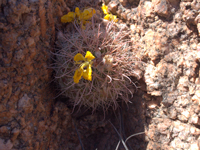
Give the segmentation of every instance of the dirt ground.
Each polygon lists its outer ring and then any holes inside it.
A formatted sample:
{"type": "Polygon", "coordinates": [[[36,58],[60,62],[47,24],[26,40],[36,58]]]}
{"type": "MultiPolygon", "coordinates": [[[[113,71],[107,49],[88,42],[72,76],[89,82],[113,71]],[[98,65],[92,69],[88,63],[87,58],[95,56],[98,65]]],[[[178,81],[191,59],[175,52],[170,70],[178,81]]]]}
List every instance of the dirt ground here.
{"type": "Polygon", "coordinates": [[[96,0],[70,0],[9,0],[11,1],[1,0],[0,5],[0,101],[0,150],[91,150],[104,150],[125,149],[121,141],[125,141],[128,150],[170,150],[174,149],[181,150],[200,150],[200,98],[200,0],[104,0],[103,2],[109,7],[109,11],[118,16],[119,20],[118,24],[125,24],[131,31],[131,39],[135,56],[141,60],[136,70],[134,70],[137,75],[132,77],[133,81],[139,87],[128,105],[119,101],[119,108],[113,112],[112,108],[105,113],[100,109],[94,112],[86,108],[82,108],[78,111],[73,111],[73,106],[69,103],[69,99],[62,96],[57,97],[59,92],[59,88],[54,81],[54,72],[50,65],[53,63],[52,54],[56,50],[55,46],[58,31],[64,31],[66,26],[60,22],[60,17],[70,11],[74,11],[75,7],[92,7],[100,11],[102,1],[96,0]],[[131,135],[130,139],[126,140],[131,135]]]}

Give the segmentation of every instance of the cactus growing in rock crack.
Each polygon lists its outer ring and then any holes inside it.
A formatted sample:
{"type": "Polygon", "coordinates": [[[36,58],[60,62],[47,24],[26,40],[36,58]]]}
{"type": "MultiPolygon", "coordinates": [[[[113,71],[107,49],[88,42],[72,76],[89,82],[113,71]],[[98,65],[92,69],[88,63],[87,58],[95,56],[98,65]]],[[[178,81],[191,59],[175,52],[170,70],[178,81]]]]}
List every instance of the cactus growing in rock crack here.
{"type": "Polygon", "coordinates": [[[130,41],[128,37],[130,33],[123,28],[118,28],[116,24],[112,22],[110,22],[105,26],[101,24],[93,22],[91,26],[87,26],[84,30],[80,28],[75,24],[74,25],[75,32],[72,31],[67,33],[58,32],[58,41],[60,49],[54,54],[56,57],[55,67],[56,74],[56,78],[59,84],[61,90],[61,94],[69,97],[74,106],[81,105],[91,108],[94,110],[99,107],[103,107],[105,111],[111,105],[115,110],[118,105],[117,100],[121,99],[125,101],[125,102],[129,102],[130,94],[133,94],[129,88],[133,86],[134,83],[130,80],[129,76],[133,65],[135,60],[130,57],[132,54],[131,48],[130,41]],[[90,54],[92,58],[88,60],[88,54],[90,54]]]}

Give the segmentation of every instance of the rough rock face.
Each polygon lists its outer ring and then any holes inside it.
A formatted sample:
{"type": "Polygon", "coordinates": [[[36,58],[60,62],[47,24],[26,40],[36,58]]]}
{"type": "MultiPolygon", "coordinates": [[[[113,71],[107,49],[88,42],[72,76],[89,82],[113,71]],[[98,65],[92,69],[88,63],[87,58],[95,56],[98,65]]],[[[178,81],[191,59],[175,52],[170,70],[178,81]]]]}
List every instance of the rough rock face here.
{"type": "MultiPolygon", "coordinates": [[[[126,22],[132,31],[133,50],[136,56],[142,61],[138,63],[139,69],[134,71],[141,75],[138,79],[141,87],[129,106],[130,108],[123,112],[124,120],[124,132],[130,135],[134,133],[145,131],[145,135],[132,138],[129,146],[138,149],[185,149],[196,150],[200,149],[200,106],[200,43],[199,39],[200,35],[200,2],[197,0],[154,0],[150,1],[146,0],[135,1],[129,0],[105,0],[105,3],[109,6],[109,10],[120,18],[120,22],[126,22]]],[[[53,0],[1,0],[0,5],[0,90],[0,150],[18,149],[22,150],[33,149],[81,149],[74,125],[72,123],[74,119],[71,115],[68,107],[61,102],[54,103],[55,92],[52,83],[52,71],[50,67],[51,61],[50,53],[54,51],[53,46],[55,39],[56,31],[62,29],[59,19],[62,15],[68,12],[76,6],[91,6],[101,9],[97,5],[97,1],[53,0]]],[[[110,117],[116,127],[119,124],[112,115],[108,116],[105,120],[104,114],[88,115],[86,117],[79,114],[75,121],[86,149],[115,149],[119,139],[108,121],[110,117]]]]}
{"type": "MultiPolygon", "coordinates": [[[[42,0],[44,1],[32,0],[31,1],[25,0],[19,1],[14,0],[8,1],[4,0],[0,2],[0,62],[0,109],[0,150],[19,149],[58,149],[57,143],[59,143],[61,137],[60,128],[61,126],[70,128],[70,124],[68,125],[70,118],[68,109],[60,106],[53,106],[54,101],[53,97],[55,97],[51,88],[51,78],[52,70],[48,68],[50,65],[50,51],[52,51],[53,43],[55,39],[55,24],[64,11],[66,12],[68,8],[65,1],[50,1],[42,0]],[[61,120],[60,116],[63,116],[62,122],[61,120]]],[[[70,5],[74,4],[72,1],[70,5]]]]}
{"type": "Polygon", "coordinates": [[[140,59],[146,62],[146,66],[144,70],[144,80],[146,84],[147,93],[152,96],[161,97],[161,106],[155,111],[150,112],[152,120],[148,127],[149,128],[148,133],[149,143],[146,149],[199,149],[199,145],[200,139],[194,137],[193,129],[198,138],[199,136],[199,122],[200,118],[199,111],[199,81],[200,53],[199,34],[200,32],[198,23],[200,11],[199,7],[200,3],[196,0],[186,1],[152,0],[152,2],[146,1],[140,1],[140,5],[138,7],[139,12],[134,14],[128,15],[129,17],[127,23],[129,23],[133,34],[133,43],[134,43],[137,55],[140,59]]]}

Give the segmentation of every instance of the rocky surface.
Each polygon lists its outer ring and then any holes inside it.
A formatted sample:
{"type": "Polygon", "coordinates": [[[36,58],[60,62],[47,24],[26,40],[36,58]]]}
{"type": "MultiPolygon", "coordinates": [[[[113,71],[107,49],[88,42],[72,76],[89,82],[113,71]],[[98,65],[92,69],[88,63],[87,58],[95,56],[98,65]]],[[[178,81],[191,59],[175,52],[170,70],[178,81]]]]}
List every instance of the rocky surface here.
{"type": "MultiPolygon", "coordinates": [[[[109,112],[105,115],[101,111],[91,114],[91,112],[82,110],[78,113],[71,115],[72,110],[65,100],[55,99],[57,93],[55,91],[56,86],[52,82],[51,56],[56,38],[56,34],[57,30],[63,30],[64,26],[59,21],[61,16],[71,10],[76,6],[91,6],[100,10],[99,1],[73,1],[61,0],[57,1],[43,0],[9,0],[11,1],[1,0],[0,5],[0,77],[0,150],[18,149],[23,150],[30,149],[81,149],[81,145],[77,135],[78,132],[85,149],[115,149],[119,140],[118,136],[112,125],[114,125],[124,139],[133,134],[141,132],[145,132],[145,134],[137,135],[128,140],[127,145],[129,149],[179,149],[200,150],[200,144],[200,75],[200,0],[153,0],[149,1],[145,0],[136,1],[128,0],[104,0],[109,7],[110,12],[117,15],[120,19],[120,23],[126,23],[130,28],[132,32],[132,36],[133,50],[135,54],[141,61],[138,68],[135,72],[139,74],[138,82],[140,87],[132,100],[132,104],[127,107],[122,105],[120,109],[115,112],[109,112]]],[[[122,143],[119,149],[123,149],[122,143]]]]}
{"type": "Polygon", "coordinates": [[[135,46],[136,55],[143,61],[147,63],[144,70],[144,79],[146,86],[147,94],[152,96],[161,98],[160,106],[156,110],[147,110],[149,115],[152,119],[148,124],[147,135],[149,142],[146,149],[199,149],[200,144],[199,133],[199,95],[198,97],[199,89],[199,78],[200,52],[199,35],[200,31],[198,25],[198,17],[200,13],[199,8],[200,3],[194,0],[189,1],[152,0],[152,2],[142,0],[137,8],[139,12],[132,16],[128,15],[126,16],[131,16],[127,23],[129,23],[133,34],[133,38],[132,40],[135,46]]]}
{"type": "MultiPolygon", "coordinates": [[[[32,0],[30,1],[26,0],[20,1],[13,0],[9,1],[2,0],[4,1],[0,1],[0,58],[0,105],[0,150],[18,149],[22,150],[33,149],[57,149],[58,145],[55,141],[59,142],[61,138],[62,134],[60,133],[65,127],[70,128],[70,113],[66,107],[54,105],[54,92],[51,87],[51,81],[52,69],[49,68],[50,64],[50,51],[52,51],[53,45],[55,38],[55,22],[60,17],[58,12],[66,11],[67,9],[66,2],[62,1],[58,2],[32,0]],[[61,7],[61,3],[66,4],[61,7]]],[[[69,133],[70,140],[74,140],[72,138],[69,133]]]]}

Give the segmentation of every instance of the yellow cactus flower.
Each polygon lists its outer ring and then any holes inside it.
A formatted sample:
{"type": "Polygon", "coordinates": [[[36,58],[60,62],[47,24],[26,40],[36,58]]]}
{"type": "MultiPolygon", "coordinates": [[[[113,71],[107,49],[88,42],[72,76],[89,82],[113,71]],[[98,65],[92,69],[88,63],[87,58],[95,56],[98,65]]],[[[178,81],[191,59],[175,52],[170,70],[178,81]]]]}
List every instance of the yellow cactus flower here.
{"type": "Polygon", "coordinates": [[[90,51],[87,51],[85,57],[87,60],[88,61],[90,61],[94,59],[96,57],[94,56],[93,55],[90,51]]]}
{"type": "Polygon", "coordinates": [[[86,9],[82,12],[80,17],[80,21],[83,20],[90,20],[88,19],[92,18],[92,16],[96,13],[95,9],[91,8],[87,8],[89,9],[86,9]]]}
{"type": "Polygon", "coordinates": [[[80,9],[77,7],[76,6],[75,11],[76,17],[79,18],[81,14],[80,9]]]}
{"type": "Polygon", "coordinates": [[[69,12],[69,13],[61,17],[61,22],[64,23],[71,22],[75,20],[75,16],[76,16],[74,12],[69,12]]]}
{"type": "Polygon", "coordinates": [[[62,23],[73,22],[75,19],[79,25],[80,23],[81,25],[82,26],[80,27],[85,28],[86,23],[90,23],[89,22],[88,20],[92,18],[92,17],[96,12],[96,10],[92,8],[84,9],[82,13],[78,7],[76,7],[75,10],[75,12],[69,12],[68,14],[61,17],[61,21],[62,23]]]}
{"type": "Polygon", "coordinates": [[[79,63],[79,61],[84,61],[85,59],[82,54],[79,53],[74,56],[74,61],[76,61],[76,63],[79,63]]]}
{"type": "Polygon", "coordinates": [[[81,63],[80,67],[78,69],[77,68],[73,77],[75,83],[79,83],[79,81],[83,75],[84,80],[85,79],[91,81],[92,79],[92,60],[96,57],[89,51],[87,51],[85,57],[83,57],[83,55],[79,53],[74,56],[74,62],[75,60],[76,64],[80,64],[81,63]],[[85,71],[84,68],[86,67],[87,67],[85,71]],[[84,61],[82,64],[81,61],[84,61]]]}
{"type": "Polygon", "coordinates": [[[106,15],[109,14],[108,11],[108,6],[106,6],[103,2],[101,9],[102,7],[102,9],[105,15],[106,13],[106,15]]]}
{"type": "Polygon", "coordinates": [[[89,64],[86,70],[84,70],[83,74],[83,78],[87,80],[92,81],[92,71],[91,64],[89,64]]]}
{"type": "Polygon", "coordinates": [[[91,19],[94,14],[96,13],[95,9],[91,8],[87,8],[89,9],[85,9],[80,15],[79,18],[79,22],[81,25],[82,29],[85,29],[85,25],[88,23],[91,23],[88,21],[87,20],[91,19]]]}
{"type": "Polygon", "coordinates": [[[117,16],[116,15],[108,14],[103,18],[110,21],[118,22],[117,16]]]}
{"type": "Polygon", "coordinates": [[[117,16],[115,15],[109,14],[108,11],[108,6],[107,6],[103,3],[101,8],[104,13],[106,16],[104,16],[104,19],[110,21],[118,22],[117,16]]]}
{"type": "Polygon", "coordinates": [[[83,69],[82,68],[78,68],[75,72],[74,77],[73,75],[74,81],[75,83],[79,83],[79,81],[83,75],[83,69]]]}

